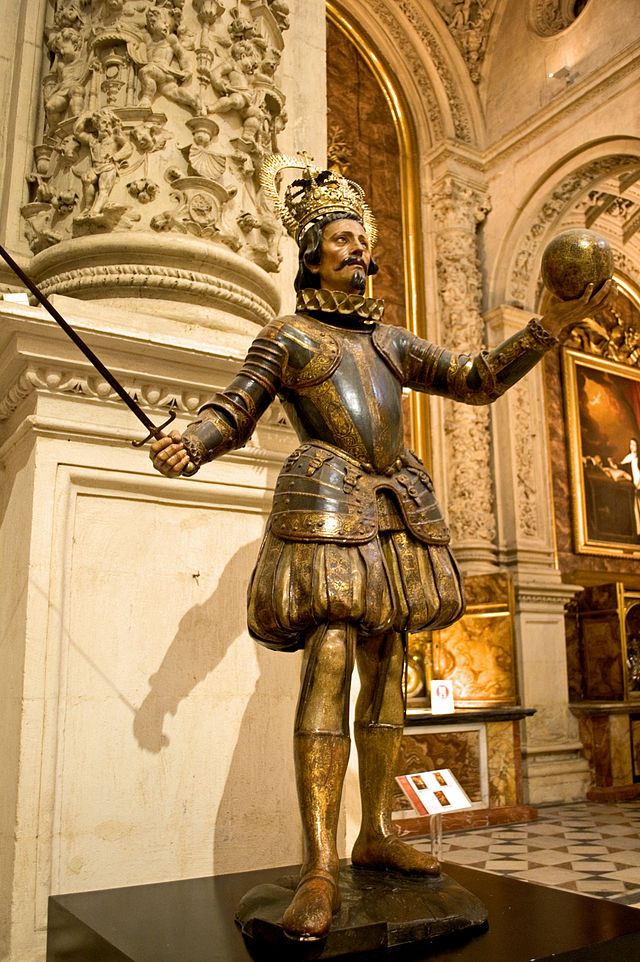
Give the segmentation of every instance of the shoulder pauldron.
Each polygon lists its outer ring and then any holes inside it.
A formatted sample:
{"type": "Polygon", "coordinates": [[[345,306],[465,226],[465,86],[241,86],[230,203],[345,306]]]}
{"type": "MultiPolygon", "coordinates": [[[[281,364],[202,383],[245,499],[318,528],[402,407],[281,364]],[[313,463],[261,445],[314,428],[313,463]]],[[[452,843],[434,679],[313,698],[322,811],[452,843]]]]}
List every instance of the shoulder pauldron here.
{"type": "Polygon", "coordinates": [[[282,369],[282,383],[285,388],[305,387],[320,383],[327,379],[337,367],[342,357],[342,349],[339,340],[321,324],[300,314],[279,319],[277,326],[273,328],[272,338],[285,350],[285,358],[282,369]]]}

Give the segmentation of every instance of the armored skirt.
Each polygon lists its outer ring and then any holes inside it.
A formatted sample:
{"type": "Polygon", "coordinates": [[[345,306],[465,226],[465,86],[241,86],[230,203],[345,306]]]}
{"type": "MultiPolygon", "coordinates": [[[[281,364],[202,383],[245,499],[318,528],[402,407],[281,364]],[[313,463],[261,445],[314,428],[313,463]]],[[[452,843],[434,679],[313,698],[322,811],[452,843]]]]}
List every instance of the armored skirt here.
{"type": "Polygon", "coordinates": [[[343,544],[285,540],[274,534],[270,525],[265,536],[248,590],[248,624],[252,638],[274,650],[291,651],[303,648],[308,630],[322,623],[355,622],[361,635],[374,635],[386,632],[445,627],[458,619],[464,610],[464,596],[460,574],[447,544],[427,544],[416,538],[399,523],[394,511],[381,513],[390,501],[382,494],[377,499],[381,515],[380,530],[370,541],[358,544],[343,544]]]}

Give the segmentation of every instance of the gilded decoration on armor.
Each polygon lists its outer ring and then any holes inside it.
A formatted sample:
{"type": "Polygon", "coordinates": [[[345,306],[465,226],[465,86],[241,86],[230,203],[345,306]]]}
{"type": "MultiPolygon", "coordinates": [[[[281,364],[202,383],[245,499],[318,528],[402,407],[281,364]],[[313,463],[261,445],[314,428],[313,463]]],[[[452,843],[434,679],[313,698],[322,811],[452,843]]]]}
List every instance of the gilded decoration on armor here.
{"type": "MultiPolygon", "coordinates": [[[[362,230],[342,227],[344,206],[354,217],[363,215],[360,192],[330,172],[310,172],[303,157],[304,176],[277,210],[294,236],[329,209],[339,212],[338,221],[319,222],[300,244],[298,286],[307,284],[305,270],[316,278],[321,292],[315,302],[332,308],[279,318],[269,323],[255,339],[237,376],[183,435],[152,442],[153,465],[166,477],[178,477],[188,466],[187,446],[195,438],[211,459],[245,443],[254,424],[278,395],[301,443],[286,462],[276,484],[272,510],[248,590],[248,628],[258,643],[280,651],[304,650],[303,675],[295,725],[296,774],[305,845],[304,861],[296,891],[281,920],[285,934],[295,939],[326,938],[338,905],[337,819],[348,754],[350,682],[356,657],[361,684],[354,725],[362,803],[362,827],[351,854],[352,865],[422,875],[439,874],[438,861],[400,843],[391,826],[392,780],[403,735],[404,702],[401,688],[409,632],[446,629],[462,617],[465,601],[460,575],[448,546],[449,534],[423,463],[404,446],[403,389],[408,386],[454,400],[489,402],[522,377],[541,358],[540,332],[525,330],[494,350],[440,351],[403,328],[365,322],[358,313],[340,313],[329,287],[347,294],[360,290],[363,273],[371,267],[370,249],[362,230]]],[[[460,281],[474,291],[465,315],[467,334],[480,324],[478,267],[461,277],[450,244],[460,242],[469,262],[475,252],[475,225],[484,210],[476,191],[450,181],[434,197],[442,272],[443,304],[457,303],[460,281]]],[[[472,697],[477,660],[463,661],[475,642],[495,657],[481,693],[497,701],[516,698],[511,607],[494,601],[471,613],[458,643],[442,650],[457,663],[472,697]]],[[[488,471],[489,455],[465,431],[453,462],[456,471],[471,460],[472,475],[459,493],[472,499],[486,540],[481,465],[488,471]]],[[[542,318],[550,329],[561,330],[580,310],[560,302],[542,318]]],[[[276,200],[276,172],[291,165],[291,158],[277,158],[265,168],[263,183],[276,200]]],[[[609,295],[606,290],[592,302],[595,308],[609,295]]]]}
{"type": "Polygon", "coordinates": [[[35,168],[27,177],[31,197],[22,210],[29,244],[34,254],[70,237],[132,229],[177,232],[213,240],[249,258],[267,271],[279,270],[281,227],[266,202],[257,175],[264,158],[277,149],[277,136],[286,124],[285,100],[276,80],[290,14],[285,0],[223,0],[165,0],[118,0],[79,7],[71,0],[57,0],[44,37],[53,62],[42,82],[44,117],[43,141],[34,148],[35,168]]]}

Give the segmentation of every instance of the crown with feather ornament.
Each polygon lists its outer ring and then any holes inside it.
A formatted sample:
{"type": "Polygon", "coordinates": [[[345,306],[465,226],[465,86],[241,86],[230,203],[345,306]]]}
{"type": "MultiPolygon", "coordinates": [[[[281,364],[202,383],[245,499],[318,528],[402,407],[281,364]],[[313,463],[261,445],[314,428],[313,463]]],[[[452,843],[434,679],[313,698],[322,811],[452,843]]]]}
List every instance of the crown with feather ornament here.
{"type": "Polygon", "coordinates": [[[269,199],[287,231],[299,244],[307,229],[317,220],[334,213],[343,213],[363,224],[371,246],[375,243],[377,232],[374,216],[365,201],[364,191],[359,185],[334,171],[317,168],[312,163],[312,158],[303,153],[290,156],[278,154],[269,156],[264,162],[260,171],[260,182],[265,196],[269,199]],[[285,168],[301,170],[302,176],[292,181],[281,199],[277,184],[278,174],[285,168]]]}

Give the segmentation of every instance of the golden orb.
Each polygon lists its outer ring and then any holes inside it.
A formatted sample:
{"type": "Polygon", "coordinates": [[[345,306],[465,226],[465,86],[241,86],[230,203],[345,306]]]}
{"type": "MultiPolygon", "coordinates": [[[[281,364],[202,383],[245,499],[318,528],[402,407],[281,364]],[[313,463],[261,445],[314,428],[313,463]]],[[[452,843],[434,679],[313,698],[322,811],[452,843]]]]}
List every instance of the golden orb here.
{"type": "Polygon", "coordinates": [[[550,241],[545,249],[542,258],[541,272],[544,284],[551,292],[563,300],[571,300],[581,297],[587,285],[593,283],[595,291],[612,276],[614,268],[613,252],[605,238],[593,231],[581,228],[565,230],[550,241]]]}

